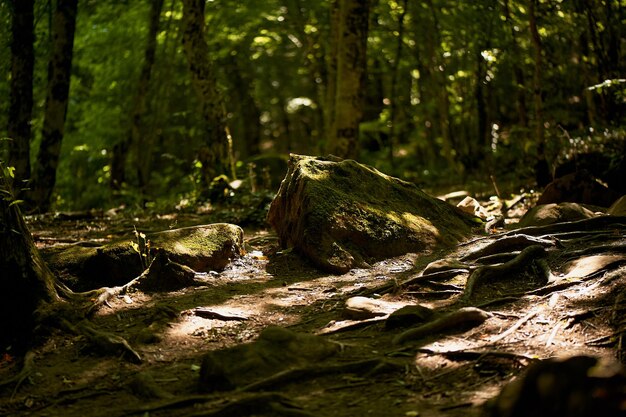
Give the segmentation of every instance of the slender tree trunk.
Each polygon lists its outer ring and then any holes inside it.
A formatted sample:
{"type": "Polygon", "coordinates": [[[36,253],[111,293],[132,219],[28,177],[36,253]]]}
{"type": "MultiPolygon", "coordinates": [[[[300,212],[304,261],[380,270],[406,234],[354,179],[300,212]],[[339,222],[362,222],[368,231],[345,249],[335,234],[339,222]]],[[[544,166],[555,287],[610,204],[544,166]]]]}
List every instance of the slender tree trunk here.
{"type": "Polygon", "coordinates": [[[192,81],[199,96],[205,128],[205,145],[199,150],[198,158],[202,165],[203,173],[203,187],[207,192],[212,179],[220,175],[232,176],[231,148],[229,143],[230,139],[226,132],[225,111],[222,97],[217,85],[216,77],[213,66],[209,58],[209,50],[204,38],[205,16],[204,18],[205,0],[183,0],[183,15],[182,19],[183,45],[192,76],[192,81]]]}
{"type": "Polygon", "coordinates": [[[51,197],[56,181],[56,176],[65,126],[68,103],[75,28],[76,26],[77,0],[58,0],[57,6],[54,13],[52,25],[52,54],[50,58],[48,70],[48,81],[42,139],[35,166],[33,186],[29,197],[31,204],[41,212],[45,212],[49,210],[51,203],[51,197]]]}
{"type": "Polygon", "coordinates": [[[543,123],[542,82],[542,67],[543,63],[542,54],[542,43],[537,26],[536,15],[536,2],[539,0],[529,0],[529,24],[532,44],[534,49],[534,69],[533,86],[534,108],[534,126],[535,140],[537,144],[537,161],[535,167],[535,173],[537,182],[539,186],[545,186],[551,179],[550,171],[545,154],[545,131],[543,123]]]}
{"type": "Polygon", "coordinates": [[[326,92],[324,110],[324,137],[326,142],[325,146],[328,149],[334,140],[333,126],[335,117],[335,108],[337,96],[337,62],[339,47],[339,0],[332,0],[330,4],[329,16],[330,24],[330,32],[328,46],[328,51],[326,55],[326,92]]]}
{"type": "Polygon", "coordinates": [[[14,167],[14,186],[19,200],[24,198],[24,188],[31,175],[30,155],[31,125],[33,102],[34,39],[34,16],[33,12],[34,0],[12,0],[12,6],[11,75],[9,116],[7,130],[9,140],[9,148],[8,165],[14,167]]]}
{"type": "Polygon", "coordinates": [[[484,58],[482,56],[481,51],[482,47],[478,47],[475,53],[476,61],[476,77],[474,94],[476,103],[477,133],[478,144],[471,145],[474,141],[470,139],[467,141],[469,145],[469,155],[466,156],[466,163],[469,164],[469,168],[473,169],[477,167],[478,162],[483,158],[483,151],[488,147],[490,138],[490,132],[488,126],[487,104],[485,98],[484,86],[483,82],[487,71],[484,58]]]}
{"type": "Polygon", "coordinates": [[[231,81],[233,101],[235,101],[239,109],[241,124],[241,140],[243,147],[239,147],[242,153],[240,158],[244,159],[259,154],[260,150],[261,125],[260,122],[261,112],[252,95],[253,87],[252,80],[241,70],[238,58],[242,53],[235,55],[230,55],[226,58],[225,67],[229,69],[229,74],[231,81]]]}
{"type": "MultiPolygon", "coordinates": [[[[516,97],[519,122],[520,126],[524,128],[528,127],[528,112],[526,103],[525,82],[525,77],[521,65],[514,65],[514,74],[516,85],[516,89],[517,93],[516,97]]],[[[510,12],[509,4],[508,0],[504,0],[503,5],[504,16],[509,26],[509,29],[511,33],[511,48],[512,56],[518,59],[521,57],[520,50],[518,43],[514,24],[510,12]]]]}
{"type": "Polygon", "coordinates": [[[331,136],[328,151],[333,154],[346,158],[356,158],[358,154],[358,138],[359,124],[362,118],[367,63],[366,58],[366,53],[369,18],[369,0],[339,0],[339,40],[337,60],[336,89],[336,96],[331,136]]]}
{"type": "Polygon", "coordinates": [[[459,171],[455,156],[456,152],[454,146],[450,122],[450,108],[449,95],[447,87],[447,79],[443,63],[439,61],[440,52],[434,47],[442,45],[442,37],[439,22],[435,8],[431,0],[426,0],[432,17],[432,21],[430,29],[432,38],[427,42],[427,46],[429,54],[429,64],[433,69],[431,73],[436,90],[435,95],[435,99],[437,111],[436,117],[438,121],[442,143],[442,147],[443,155],[449,166],[455,171],[459,171]]]}
{"type": "Polygon", "coordinates": [[[27,348],[31,341],[30,337],[36,324],[36,311],[46,304],[59,300],[54,285],[54,276],[42,259],[36,247],[25,223],[18,204],[12,204],[13,198],[10,184],[8,180],[6,167],[0,161],[0,265],[2,290],[0,294],[0,348],[12,345],[20,350],[27,348]]]}
{"type": "Polygon", "coordinates": [[[394,162],[394,156],[395,148],[398,142],[396,125],[398,109],[398,94],[397,90],[398,78],[398,70],[404,42],[404,22],[408,7],[408,0],[403,0],[402,5],[402,10],[398,18],[398,33],[395,57],[392,67],[390,92],[391,91],[390,119],[389,134],[389,150],[388,157],[392,170],[395,165],[394,162]]]}
{"type": "MultiPolygon", "coordinates": [[[[146,109],[146,100],[149,90],[152,73],[152,69],[154,65],[156,52],[156,40],[159,28],[159,22],[164,0],[152,0],[149,15],[149,28],[143,62],[132,108],[130,116],[129,130],[126,136],[113,146],[112,150],[110,187],[114,190],[119,190],[126,179],[126,173],[127,153],[133,145],[136,149],[137,161],[137,167],[143,166],[139,162],[148,151],[142,140],[142,118],[146,109]]],[[[140,185],[145,185],[146,179],[142,178],[140,185]]],[[[144,172],[141,177],[147,176],[144,172]]]]}

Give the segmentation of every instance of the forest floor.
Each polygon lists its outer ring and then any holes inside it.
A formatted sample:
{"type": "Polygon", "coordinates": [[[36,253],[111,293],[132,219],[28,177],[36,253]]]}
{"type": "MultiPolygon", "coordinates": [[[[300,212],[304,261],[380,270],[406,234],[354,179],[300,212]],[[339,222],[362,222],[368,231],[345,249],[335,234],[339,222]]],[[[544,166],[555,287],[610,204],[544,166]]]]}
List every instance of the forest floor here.
{"type": "MultiPolygon", "coordinates": [[[[621,330],[615,318],[626,310],[626,268],[618,255],[615,262],[601,262],[571,274],[572,260],[581,259],[586,248],[599,247],[594,256],[610,252],[605,245],[625,246],[624,225],[542,234],[542,238],[560,241],[547,258],[552,275],[566,278],[536,289],[511,290],[479,304],[491,317],[476,327],[435,331],[408,345],[393,342],[402,329],[387,329],[383,319],[345,321],[345,301],[352,296],[365,296],[399,305],[418,304],[442,311],[452,311],[468,304],[460,299],[466,274],[449,275],[443,280],[420,280],[426,264],[439,259],[459,259],[506,236],[496,234],[480,237],[446,251],[406,255],[380,262],[367,269],[356,269],[339,276],[322,273],[293,252],[281,249],[272,230],[245,229],[247,254],[219,273],[203,274],[207,284],[174,292],[146,294],[137,290],[109,301],[90,319],[97,327],[125,338],[142,357],[142,363],[133,363],[126,358],[99,354],[88,349],[83,337],[56,331],[34,352],[34,373],[27,379],[0,392],[0,415],[65,417],[92,416],[237,416],[249,415],[322,416],[483,416],[483,405],[534,360],[557,356],[583,354],[613,358],[621,355],[621,330]],[[202,359],[207,352],[251,342],[271,324],[302,333],[319,334],[341,347],[337,356],[301,369],[296,373],[268,376],[240,388],[200,395],[198,389],[202,359]]],[[[98,216],[90,219],[39,217],[28,220],[38,246],[67,243],[87,240],[104,242],[130,230],[156,230],[207,222],[202,216],[169,215],[146,219],[98,216]]],[[[16,372],[17,363],[8,351],[0,360],[0,380],[16,372]]]]}

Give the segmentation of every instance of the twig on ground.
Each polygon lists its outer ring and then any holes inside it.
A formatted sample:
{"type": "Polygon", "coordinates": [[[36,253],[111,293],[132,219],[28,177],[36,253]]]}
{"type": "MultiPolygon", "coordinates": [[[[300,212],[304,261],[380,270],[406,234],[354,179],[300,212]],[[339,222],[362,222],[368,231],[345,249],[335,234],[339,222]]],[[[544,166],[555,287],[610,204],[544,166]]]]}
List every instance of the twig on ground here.
{"type": "Polygon", "coordinates": [[[539,311],[537,308],[520,319],[512,326],[509,329],[495,337],[490,340],[490,343],[496,343],[502,340],[512,334],[527,322],[537,315],[539,311]]]}

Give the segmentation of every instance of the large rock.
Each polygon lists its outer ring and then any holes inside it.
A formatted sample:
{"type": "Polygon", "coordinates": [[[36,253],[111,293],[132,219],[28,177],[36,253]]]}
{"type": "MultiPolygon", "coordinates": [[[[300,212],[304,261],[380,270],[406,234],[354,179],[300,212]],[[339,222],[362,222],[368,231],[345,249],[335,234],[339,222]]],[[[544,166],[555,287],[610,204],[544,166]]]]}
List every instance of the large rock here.
{"type": "MultiPolygon", "coordinates": [[[[76,245],[68,247],[53,247],[42,250],[45,259],[55,273],[74,290],[85,290],[102,286],[122,285],[141,273],[143,269],[139,253],[132,247],[138,242],[134,236],[97,247],[88,247],[76,245]]],[[[153,257],[159,249],[173,262],[187,266],[198,272],[207,272],[211,270],[222,270],[231,260],[243,254],[243,231],[239,226],[224,223],[188,227],[149,234],[144,238],[150,242],[149,252],[153,257]]]]}
{"type": "Polygon", "coordinates": [[[601,183],[587,171],[582,170],[556,179],[548,184],[542,194],[537,201],[537,205],[543,205],[553,203],[572,202],[576,203],[593,205],[607,208],[620,197],[619,193],[607,187],[601,183]]]}
{"type": "Polygon", "coordinates": [[[505,386],[497,397],[487,403],[484,415],[492,417],[519,417],[523,416],[546,417],[566,416],[573,417],[626,416],[626,373],[621,365],[612,361],[589,356],[574,356],[563,358],[554,358],[535,362],[526,369],[524,373],[505,386]]]}
{"type": "Polygon", "coordinates": [[[591,218],[597,216],[593,210],[594,207],[585,206],[577,203],[564,202],[559,204],[554,203],[538,205],[529,210],[520,220],[516,227],[541,226],[562,222],[569,222],[591,218]]]}
{"type": "Polygon", "coordinates": [[[411,252],[416,252],[455,244],[469,235],[476,219],[454,207],[423,192],[413,184],[386,175],[374,169],[351,160],[338,161],[307,156],[291,155],[287,174],[269,210],[268,221],[277,231],[282,247],[293,247],[319,267],[334,273],[344,273],[355,267],[364,267],[370,262],[411,252]]]}

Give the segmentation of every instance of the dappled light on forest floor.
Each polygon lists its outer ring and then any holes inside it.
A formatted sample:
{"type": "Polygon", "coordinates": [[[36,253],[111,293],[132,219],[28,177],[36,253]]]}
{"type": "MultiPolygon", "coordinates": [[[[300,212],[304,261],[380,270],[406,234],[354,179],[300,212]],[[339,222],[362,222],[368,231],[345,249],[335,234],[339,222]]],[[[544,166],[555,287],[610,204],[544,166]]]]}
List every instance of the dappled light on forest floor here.
{"type": "MultiPolygon", "coordinates": [[[[583,354],[609,358],[622,355],[620,310],[626,271],[620,222],[610,226],[615,239],[603,247],[605,234],[592,231],[584,234],[566,233],[557,246],[552,239],[558,229],[524,229],[514,234],[486,235],[448,250],[399,256],[376,263],[367,269],[353,269],[344,275],[330,275],[314,269],[294,251],[280,248],[274,236],[262,230],[244,236],[247,254],[235,260],[222,272],[196,273],[197,285],[170,292],[145,293],[136,288],[111,299],[96,312],[92,321],[101,328],[124,337],[142,357],[142,364],[131,364],[123,357],[103,357],[80,338],[55,333],[37,352],[36,373],[0,406],[11,415],[29,415],[41,409],[42,415],[70,417],[86,415],[117,415],[129,412],[186,416],[202,409],[223,414],[226,398],[237,410],[252,401],[259,410],[294,406],[316,415],[350,416],[371,411],[374,415],[481,416],[483,403],[495,397],[503,385],[539,359],[583,354]],[[196,393],[206,354],[253,343],[267,326],[279,326],[294,332],[315,335],[338,345],[338,356],[317,360],[314,365],[301,362],[294,350],[293,363],[283,370],[264,364],[264,376],[239,378],[237,368],[210,371],[229,374],[229,383],[244,384],[243,388],[228,391],[217,383],[218,392],[196,393]],[[539,242],[547,248],[528,252],[528,261],[543,260],[550,272],[548,282],[537,287],[523,288],[508,282],[540,271],[518,267],[512,259],[539,242]],[[474,303],[464,290],[464,281],[492,262],[501,267],[491,269],[479,296],[474,303]],[[422,306],[395,318],[402,307],[422,306]],[[498,294],[489,294],[492,283],[498,281],[498,294]],[[116,406],[110,405],[109,396],[117,397],[116,406]]],[[[259,358],[276,354],[270,344],[258,352],[259,358]]],[[[10,361],[4,362],[0,374],[11,370],[10,361]]]]}

